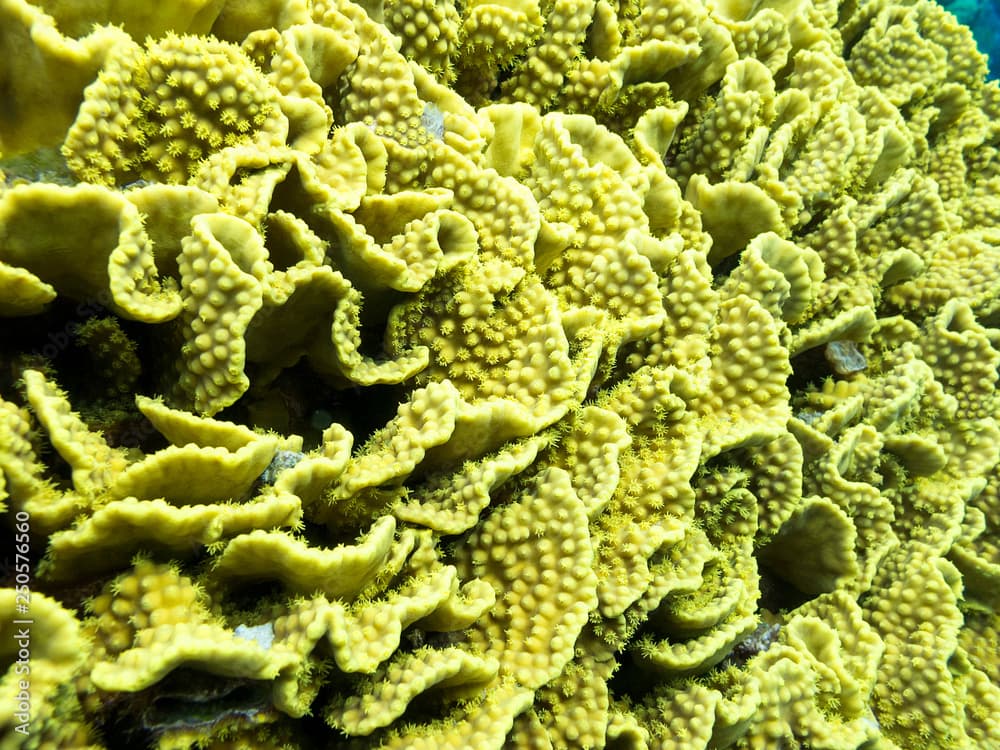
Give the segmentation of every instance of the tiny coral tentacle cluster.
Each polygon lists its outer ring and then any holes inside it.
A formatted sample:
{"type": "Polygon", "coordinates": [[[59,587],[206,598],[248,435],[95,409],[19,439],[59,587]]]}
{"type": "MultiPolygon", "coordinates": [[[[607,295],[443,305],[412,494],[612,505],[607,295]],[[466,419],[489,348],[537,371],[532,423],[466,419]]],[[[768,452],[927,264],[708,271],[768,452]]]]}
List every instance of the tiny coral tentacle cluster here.
{"type": "Polygon", "coordinates": [[[0,748],[571,750],[987,750],[1000,747],[1000,92],[969,30],[932,0],[763,3],[691,0],[188,0],[158,4],[0,0],[0,510],[15,547],[0,571],[0,748]]]}

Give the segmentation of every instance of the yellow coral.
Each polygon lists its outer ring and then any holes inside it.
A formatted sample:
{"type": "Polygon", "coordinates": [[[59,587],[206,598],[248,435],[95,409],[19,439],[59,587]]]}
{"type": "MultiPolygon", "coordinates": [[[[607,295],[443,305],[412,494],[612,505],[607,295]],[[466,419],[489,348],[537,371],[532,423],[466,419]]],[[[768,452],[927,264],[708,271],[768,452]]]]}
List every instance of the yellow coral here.
{"type": "Polygon", "coordinates": [[[997,267],[995,234],[976,232],[955,235],[932,255],[924,272],[918,277],[890,289],[889,298],[900,307],[911,309],[918,306],[927,311],[935,310],[949,300],[958,298],[965,300],[982,315],[989,315],[995,312],[998,279],[995,271],[997,267]]]}
{"type": "Polygon", "coordinates": [[[31,440],[32,425],[29,413],[6,401],[0,401],[0,432],[3,449],[0,453],[0,469],[3,479],[0,489],[0,497],[4,501],[5,509],[27,513],[38,530],[48,532],[59,528],[70,522],[78,512],[77,503],[82,499],[71,493],[62,493],[52,484],[43,478],[44,467],[37,459],[31,440]]]}
{"type": "Polygon", "coordinates": [[[566,76],[578,62],[575,53],[585,42],[589,23],[594,13],[595,4],[593,0],[560,0],[553,4],[546,20],[544,32],[533,41],[533,47],[527,56],[530,61],[518,73],[502,83],[502,91],[510,100],[527,102],[540,109],[546,109],[558,95],[566,76]]]}
{"type": "Polygon", "coordinates": [[[565,331],[560,324],[556,301],[535,276],[527,276],[522,270],[499,261],[487,262],[473,260],[429,282],[415,301],[396,308],[393,321],[392,340],[430,347],[432,363],[420,376],[423,381],[433,376],[447,378],[467,401],[506,399],[522,405],[546,424],[561,416],[576,394],[565,331]]]}
{"type": "Polygon", "coordinates": [[[496,606],[469,633],[477,649],[500,660],[500,674],[513,677],[522,685],[534,689],[557,675],[573,654],[574,642],[596,602],[596,577],[592,569],[593,551],[587,531],[585,509],[573,491],[568,474],[554,467],[543,472],[517,501],[495,512],[475,531],[461,551],[463,573],[487,580],[499,592],[496,606]],[[535,602],[545,602],[536,612],[535,602]]]}
{"type": "Polygon", "coordinates": [[[856,579],[860,572],[856,555],[857,531],[849,516],[837,505],[827,498],[807,497],[784,521],[779,532],[762,552],[762,559],[768,565],[778,570],[801,591],[815,593],[835,591],[843,583],[856,579]]]}
{"type": "Polygon", "coordinates": [[[243,497],[250,492],[254,483],[271,462],[276,450],[276,440],[266,438],[257,440],[234,452],[221,448],[186,446],[182,447],[170,446],[131,466],[119,475],[109,489],[111,498],[135,497],[139,500],[161,498],[178,505],[226,501],[243,497]]]}
{"type": "MultiPolygon", "coordinates": [[[[458,403],[458,390],[447,380],[415,391],[408,403],[401,404],[394,419],[373,435],[363,451],[350,462],[327,496],[326,501],[332,505],[352,497],[363,489],[387,484],[409,474],[424,458],[426,451],[448,440],[453,434],[458,403]]],[[[335,506],[331,512],[337,514],[335,506]]]]}
{"type": "Polygon", "coordinates": [[[479,519],[479,514],[490,504],[491,492],[510,478],[527,468],[535,459],[546,440],[540,437],[534,437],[521,442],[508,445],[474,462],[470,461],[461,471],[446,471],[430,477],[418,493],[412,494],[393,509],[393,513],[402,520],[426,526],[444,533],[461,533],[473,527],[479,519]]]}
{"type": "Polygon", "coordinates": [[[570,746],[575,743],[585,747],[600,744],[604,738],[608,722],[609,696],[607,681],[618,666],[610,648],[586,632],[578,642],[576,656],[558,677],[539,691],[534,709],[538,714],[540,727],[550,741],[570,746]]]}
{"type": "Polygon", "coordinates": [[[531,706],[532,692],[507,682],[486,693],[482,699],[474,703],[468,703],[439,723],[424,726],[410,727],[391,733],[383,746],[387,750],[457,750],[478,744],[483,747],[501,747],[517,716],[531,706]]]}
{"type": "Polygon", "coordinates": [[[100,300],[123,317],[151,322],[162,322],[177,316],[182,304],[172,280],[160,280],[154,259],[154,250],[137,207],[121,194],[91,185],[65,187],[43,184],[17,186],[0,194],[0,262],[25,269],[62,295],[85,302],[100,300]],[[77,236],[72,254],[67,252],[62,237],[77,236]]]}
{"type": "Polygon", "coordinates": [[[224,628],[206,623],[198,624],[179,623],[148,628],[138,632],[133,647],[121,653],[114,662],[103,662],[96,665],[91,674],[94,685],[103,690],[132,692],[144,689],[162,679],[164,675],[181,665],[189,665],[217,675],[255,679],[269,679],[275,676],[279,668],[260,646],[234,635],[224,628]]]}
{"type": "Polygon", "coordinates": [[[86,640],[79,622],[74,615],[49,596],[30,590],[26,584],[16,588],[0,588],[0,610],[5,618],[0,633],[4,638],[3,656],[6,668],[0,679],[0,694],[9,706],[0,717],[5,747],[30,747],[25,737],[48,747],[99,748],[96,735],[85,720],[73,683],[81,669],[86,655],[86,640]]]}
{"type": "Polygon", "coordinates": [[[59,141],[76,115],[84,88],[95,76],[107,57],[119,46],[129,43],[129,35],[111,26],[95,27],[89,17],[83,24],[71,24],[66,28],[41,7],[26,0],[7,0],[0,8],[0,53],[7,62],[0,71],[0,86],[4,87],[6,105],[0,118],[0,152],[8,154],[30,151],[42,145],[51,145],[59,141]]]}
{"type": "Polygon", "coordinates": [[[946,70],[946,50],[921,34],[919,10],[913,9],[886,7],[870,24],[853,48],[850,59],[850,66],[856,80],[863,84],[877,84],[897,106],[920,96],[944,78],[946,70]]]}
{"type": "Polygon", "coordinates": [[[134,38],[139,39],[149,36],[159,37],[169,30],[201,34],[207,33],[218,15],[221,3],[217,0],[185,0],[165,6],[153,6],[141,8],[114,0],[102,0],[83,7],[69,0],[46,0],[39,4],[64,33],[73,36],[81,36],[90,32],[95,24],[119,25],[134,38]]]}
{"type": "Polygon", "coordinates": [[[398,144],[403,150],[414,149],[427,144],[431,137],[423,122],[424,106],[417,93],[412,72],[405,58],[397,50],[399,42],[382,24],[376,23],[358,6],[348,2],[339,2],[336,9],[349,19],[362,42],[361,54],[349,65],[341,79],[340,107],[346,120],[363,123],[377,134],[398,144]]]}
{"type": "Polygon", "coordinates": [[[457,648],[423,649],[404,655],[381,668],[359,688],[359,693],[334,702],[327,714],[327,722],[351,735],[369,735],[377,728],[389,725],[405,711],[410,700],[432,688],[453,695],[466,691],[475,693],[477,687],[493,682],[498,666],[495,659],[479,657],[457,648]]]}
{"type": "Polygon", "coordinates": [[[323,99],[322,87],[331,84],[357,56],[360,42],[348,19],[337,14],[326,17],[324,25],[298,24],[280,33],[272,27],[249,33],[241,45],[244,51],[265,73],[270,84],[279,92],[278,105],[289,120],[288,143],[304,151],[313,152],[325,146],[333,115],[323,99]]]}
{"type": "Polygon", "coordinates": [[[184,318],[190,339],[182,350],[184,357],[178,382],[178,396],[191,403],[201,412],[212,414],[233,401],[248,387],[249,382],[243,372],[245,353],[244,333],[251,319],[263,303],[261,280],[267,272],[267,253],[251,226],[240,220],[222,215],[207,215],[198,218],[179,258],[181,277],[186,293],[184,318]]]}
{"type": "Polygon", "coordinates": [[[707,453],[714,454],[723,450],[776,437],[783,423],[788,415],[786,378],[790,369],[786,351],[781,343],[774,320],[759,303],[743,295],[722,302],[712,337],[712,368],[707,392],[699,399],[698,410],[703,415],[708,431],[707,453]],[[759,417],[749,418],[755,412],[759,417]]]}
{"type": "Polygon", "coordinates": [[[956,604],[959,573],[951,564],[934,556],[926,546],[915,544],[898,550],[879,573],[885,581],[901,566],[906,566],[916,577],[903,576],[896,578],[873,597],[869,606],[871,621],[886,643],[885,655],[879,666],[874,698],[876,711],[887,735],[899,743],[925,742],[929,737],[935,747],[944,747],[955,738],[962,738],[964,716],[956,694],[961,688],[958,677],[949,670],[948,659],[956,649],[961,616],[956,604]]]}
{"type": "Polygon", "coordinates": [[[97,184],[120,185],[140,178],[175,183],[187,182],[201,160],[227,146],[256,139],[259,146],[280,145],[285,139],[289,123],[275,101],[275,92],[260,73],[237,47],[228,43],[191,36],[169,35],[143,49],[138,44],[120,45],[105,64],[97,80],[88,87],[77,118],[67,134],[63,149],[69,167],[83,180],[97,184]]]}
{"type": "Polygon", "coordinates": [[[86,744],[95,723],[112,736],[131,722],[166,747],[304,744],[309,713],[381,747],[555,747],[988,746],[995,737],[1000,432],[997,393],[996,154],[1000,94],[966,30],[933,3],[799,1],[765,7],[738,0],[489,2],[189,1],[146,10],[109,2],[0,0],[0,48],[11,58],[1,76],[12,108],[0,117],[0,314],[20,317],[3,331],[0,416],[0,498],[46,548],[34,580],[69,608],[89,578],[125,572],[93,599],[82,638],[61,630],[81,652],[43,692],[41,742],[86,744]],[[124,365],[106,388],[91,384],[99,331],[123,350],[95,358],[124,365]]]}
{"type": "Polygon", "coordinates": [[[568,228],[563,251],[550,258],[536,258],[536,268],[543,273],[543,282],[557,294],[568,326],[576,326],[581,318],[594,325],[593,314],[607,314],[611,319],[604,326],[608,349],[653,332],[664,314],[650,256],[654,252],[638,239],[647,232],[649,217],[645,214],[643,201],[650,191],[649,179],[625,144],[589,117],[551,114],[541,120],[530,169],[524,180],[532,189],[544,220],[568,228]]]}
{"type": "Polygon", "coordinates": [[[110,448],[101,436],[90,431],[84,422],[72,411],[66,394],[55,385],[47,381],[41,371],[27,370],[24,374],[26,394],[36,416],[45,427],[53,444],[73,469],[73,486],[82,494],[92,496],[107,488],[124,470],[127,462],[123,450],[110,448]]]}
{"type": "Polygon", "coordinates": [[[0,287],[3,291],[3,300],[0,304],[0,313],[6,317],[13,317],[40,313],[57,295],[56,290],[50,285],[42,281],[25,269],[13,267],[0,262],[0,287]]]}
{"type": "Polygon", "coordinates": [[[168,551],[178,557],[191,554],[201,546],[216,542],[222,537],[235,535],[256,529],[297,525],[301,516],[300,499],[290,495],[267,495],[253,502],[240,505],[230,504],[217,504],[177,507],[159,499],[142,501],[129,497],[109,503],[72,527],[58,532],[51,537],[47,558],[43,564],[44,573],[53,580],[76,578],[95,571],[112,569],[126,563],[140,548],[154,548],[168,551]]]}
{"type": "Polygon", "coordinates": [[[204,597],[189,578],[181,575],[177,569],[167,565],[158,565],[147,559],[140,559],[133,567],[131,571],[118,577],[87,603],[93,619],[88,623],[96,638],[96,658],[114,658],[132,647],[138,632],[149,628],[202,621],[208,618],[204,597]]]}
{"type": "Polygon", "coordinates": [[[505,2],[474,2],[469,5],[463,19],[461,32],[465,56],[472,60],[478,60],[492,68],[497,68],[512,61],[516,56],[522,53],[533,38],[541,30],[542,22],[539,4],[530,0],[509,0],[505,2]]]}
{"type": "Polygon", "coordinates": [[[291,589],[303,593],[320,592],[331,598],[345,597],[351,598],[364,589],[384,565],[392,545],[395,528],[394,518],[388,516],[377,521],[358,545],[324,550],[314,548],[279,532],[254,532],[242,535],[230,541],[214,563],[213,574],[228,583],[246,580],[277,578],[291,589]]]}
{"type": "Polygon", "coordinates": [[[400,50],[407,59],[415,60],[442,82],[449,83],[455,76],[452,59],[457,50],[459,34],[460,18],[454,2],[403,2],[399,0],[389,0],[385,5],[385,23],[387,28],[403,40],[400,50]]]}

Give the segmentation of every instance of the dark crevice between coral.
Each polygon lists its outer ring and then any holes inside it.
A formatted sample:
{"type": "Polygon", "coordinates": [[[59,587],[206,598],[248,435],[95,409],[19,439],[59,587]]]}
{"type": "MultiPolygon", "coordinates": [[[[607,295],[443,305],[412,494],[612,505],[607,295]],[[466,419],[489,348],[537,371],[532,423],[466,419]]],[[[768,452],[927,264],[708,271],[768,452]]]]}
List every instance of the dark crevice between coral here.
{"type": "Polygon", "coordinates": [[[792,372],[786,383],[788,388],[791,393],[799,394],[822,387],[824,381],[834,376],[830,363],[826,357],[823,344],[803,351],[790,358],[792,372]]]}
{"type": "Polygon", "coordinates": [[[732,272],[739,264],[742,254],[742,249],[721,259],[713,265],[711,269],[713,277],[713,287],[717,288],[727,280],[732,272]]]}
{"type": "Polygon", "coordinates": [[[61,371],[64,365],[73,364],[68,355],[73,345],[73,330],[95,314],[106,309],[96,304],[92,306],[59,297],[44,312],[36,315],[6,321],[0,328],[0,393],[13,394],[24,370],[33,368],[51,371],[57,368],[61,371]]]}
{"type": "Polygon", "coordinates": [[[213,578],[210,571],[215,559],[211,558],[204,561],[200,567],[210,572],[203,576],[200,570],[194,568],[189,575],[203,582],[205,594],[211,600],[222,600],[222,592],[225,592],[225,619],[234,626],[242,624],[249,626],[259,625],[287,613],[290,594],[286,587],[278,580],[234,580],[213,578]]]}
{"type": "Polygon", "coordinates": [[[254,716],[274,710],[271,705],[272,682],[219,676],[189,668],[178,668],[152,687],[131,693],[123,692],[103,695],[105,702],[100,713],[101,719],[98,726],[104,745],[110,750],[132,750],[156,747],[164,734],[181,731],[205,730],[223,723],[255,726],[254,716]]]}
{"type": "Polygon", "coordinates": [[[759,589],[761,593],[758,603],[758,610],[764,610],[774,613],[789,612],[814,599],[816,595],[803,592],[782,577],[779,572],[769,568],[758,558],[759,589]]]}
{"type": "Polygon", "coordinates": [[[649,669],[642,667],[634,662],[630,655],[626,653],[620,659],[620,666],[608,681],[608,690],[613,699],[626,699],[633,703],[640,703],[652,694],[662,691],[665,681],[664,676],[649,669]]]}
{"type": "MultiPolygon", "coordinates": [[[[66,392],[74,409],[91,430],[102,433],[110,447],[138,448],[147,454],[163,447],[166,443],[135,406],[133,393],[153,393],[154,389],[150,380],[137,365],[162,343],[155,338],[156,328],[119,318],[97,301],[78,302],[59,298],[42,314],[19,320],[0,329],[0,391],[7,399],[15,399],[20,379],[26,369],[39,369],[66,392]],[[123,375],[120,362],[104,357],[98,346],[88,346],[81,338],[81,329],[112,320],[121,336],[135,347],[135,372],[129,376],[123,375]],[[127,382],[119,382],[121,377],[128,377],[127,382]]],[[[54,451],[48,450],[44,456],[59,478],[69,480],[69,468],[54,451]]]]}
{"type": "MultiPolygon", "coordinates": [[[[111,573],[69,582],[63,582],[53,583],[40,576],[33,576],[33,585],[34,589],[58,600],[62,606],[74,611],[77,617],[82,620],[89,616],[87,609],[87,602],[100,594],[102,590],[110,580],[118,575],[120,571],[116,571],[111,573]]],[[[38,548],[43,549],[44,545],[38,548]]]]}
{"type": "Polygon", "coordinates": [[[817,197],[811,207],[809,222],[795,228],[795,235],[792,239],[793,242],[802,243],[801,246],[808,247],[806,243],[802,241],[802,238],[808,237],[811,233],[819,229],[829,217],[831,208],[835,205],[835,201],[831,198],[821,200],[817,197]]]}
{"type": "MultiPolygon", "coordinates": [[[[218,413],[214,418],[238,422],[262,430],[272,430],[283,435],[298,435],[303,437],[303,450],[307,452],[320,444],[323,430],[335,422],[347,428],[355,438],[355,446],[360,445],[394,416],[401,399],[399,385],[374,385],[364,387],[337,387],[311,369],[306,362],[301,362],[285,369],[264,388],[253,388],[231,406],[218,413]]],[[[259,367],[248,363],[247,372],[252,383],[259,367]]]]}

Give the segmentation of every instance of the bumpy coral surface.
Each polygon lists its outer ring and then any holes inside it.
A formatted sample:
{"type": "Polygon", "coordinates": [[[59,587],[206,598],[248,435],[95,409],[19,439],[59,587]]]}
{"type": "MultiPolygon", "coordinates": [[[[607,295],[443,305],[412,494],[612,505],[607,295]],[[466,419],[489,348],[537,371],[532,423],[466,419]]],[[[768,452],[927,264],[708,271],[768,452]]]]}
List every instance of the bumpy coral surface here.
{"type": "Polygon", "coordinates": [[[966,28],[930,0],[766,3],[665,1],[189,0],[159,4],[0,0],[0,506],[14,547],[0,581],[0,748],[455,748],[944,750],[1000,748],[1000,91],[966,28]]]}

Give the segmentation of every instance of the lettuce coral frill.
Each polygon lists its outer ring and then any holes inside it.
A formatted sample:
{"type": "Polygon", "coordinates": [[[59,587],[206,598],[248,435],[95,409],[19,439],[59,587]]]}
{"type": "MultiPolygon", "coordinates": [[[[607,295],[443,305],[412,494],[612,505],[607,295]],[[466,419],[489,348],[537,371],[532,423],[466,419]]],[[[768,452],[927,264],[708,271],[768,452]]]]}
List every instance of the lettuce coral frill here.
{"type": "Polygon", "coordinates": [[[950,749],[1000,747],[1000,92],[968,30],[930,0],[770,4],[584,0],[485,2],[335,1],[130,3],[0,0],[0,494],[19,552],[0,584],[4,665],[0,747],[281,747],[665,750],[669,748],[950,749]],[[23,677],[16,621],[30,618],[31,678],[23,677]]]}

